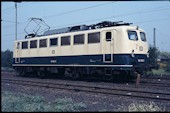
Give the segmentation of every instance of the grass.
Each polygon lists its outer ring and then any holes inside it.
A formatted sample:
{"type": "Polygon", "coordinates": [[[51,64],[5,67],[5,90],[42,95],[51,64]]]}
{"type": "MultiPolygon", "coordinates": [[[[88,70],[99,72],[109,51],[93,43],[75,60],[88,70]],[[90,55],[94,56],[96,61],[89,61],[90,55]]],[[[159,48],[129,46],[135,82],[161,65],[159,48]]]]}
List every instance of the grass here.
{"type": "Polygon", "coordinates": [[[154,75],[170,75],[170,72],[166,72],[164,68],[159,68],[158,70],[154,69],[151,70],[153,71],[147,72],[147,74],[154,75]]]}
{"type": "Polygon", "coordinates": [[[167,71],[166,73],[164,69],[159,69],[157,70],[152,70],[154,75],[161,75],[162,74],[163,75],[168,74],[167,71]]]}
{"type": "MultiPolygon", "coordinates": [[[[72,102],[74,101],[70,98],[60,98],[56,99],[52,102],[46,102],[43,97],[39,96],[32,96],[24,94],[19,93],[15,93],[4,91],[2,91],[1,94],[1,110],[4,112],[71,112],[76,111],[74,112],[82,111],[86,109],[86,105],[83,103],[82,102],[78,103],[72,102]]],[[[123,105],[123,104],[118,106],[118,111],[123,111],[134,112],[139,111],[137,112],[149,111],[153,112],[154,111],[165,111],[165,107],[163,106],[160,107],[160,106],[153,102],[141,102],[139,103],[135,102],[128,105],[123,105]]],[[[99,111],[101,112],[104,111],[107,111],[107,109],[103,109],[99,111]]]]}
{"type": "Polygon", "coordinates": [[[46,102],[43,97],[39,96],[32,96],[24,94],[18,93],[14,93],[3,91],[1,93],[1,102],[2,102],[1,106],[2,106],[1,110],[5,112],[38,112],[53,112],[76,111],[80,111],[85,109],[86,107],[87,106],[83,103],[74,103],[72,99],[70,98],[64,98],[60,99],[60,98],[57,99],[53,102],[46,102]]]}
{"type": "Polygon", "coordinates": [[[138,103],[140,104],[136,103],[133,103],[128,106],[128,110],[129,112],[140,111],[153,111],[151,112],[156,111],[163,111],[165,110],[161,108],[153,102],[149,102],[151,103],[138,103]]]}

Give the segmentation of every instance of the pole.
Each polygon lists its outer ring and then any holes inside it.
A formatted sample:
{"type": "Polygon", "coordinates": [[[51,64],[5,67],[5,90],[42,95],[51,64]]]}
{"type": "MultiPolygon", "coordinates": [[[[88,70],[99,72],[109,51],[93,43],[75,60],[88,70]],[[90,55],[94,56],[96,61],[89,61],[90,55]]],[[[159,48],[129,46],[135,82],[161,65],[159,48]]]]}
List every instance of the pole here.
{"type": "Polygon", "coordinates": [[[141,75],[138,73],[137,74],[136,83],[136,87],[138,87],[140,82],[141,75]]]}
{"type": "Polygon", "coordinates": [[[153,41],[154,44],[154,47],[156,47],[156,34],[155,33],[156,29],[154,27],[153,31],[154,29],[154,38],[153,36],[154,40],[153,39],[154,43],[153,41]]]}
{"type": "Polygon", "coordinates": [[[16,29],[15,27],[16,31],[16,35],[15,40],[17,40],[17,2],[15,2],[16,15],[16,29]]]}

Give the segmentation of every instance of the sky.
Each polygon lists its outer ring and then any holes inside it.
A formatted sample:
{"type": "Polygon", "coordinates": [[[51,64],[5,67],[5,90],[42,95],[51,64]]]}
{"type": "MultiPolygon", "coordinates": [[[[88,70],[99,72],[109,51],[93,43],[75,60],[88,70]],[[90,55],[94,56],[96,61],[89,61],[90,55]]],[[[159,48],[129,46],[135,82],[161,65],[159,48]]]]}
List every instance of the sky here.
{"type": "MultiPolygon", "coordinates": [[[[26,31],[29,33],[36,28],[36,23],[32,22],[27,26],[30,18],[39,18],[43,19],[46,24],[51,27],[49,29],[55,29],[79,25],[87,25],[94,24],[98,23],[102,21],[122,21],[126,23],[134,23],[131,25],[136,25],[143,29],[146,33],[147,39],[149,45],[153,45],[153,29],[156,28],[156,47],[161,51],[165,51],[170,52],[170,1],[92,1],[75,1],[67,2],[69,1],[60,2],[62,1],[50,2],[41,2],[39,1],[33,2],[26,1],[24,2],[17,3],[17,40],[24,39],[26,34],[24,30],[26,27],[26,31]]],[[[13,51],[14,42],[16,38],[15,34],[16,32],[16,15],[15,2],[1,2],[1,50],[4,51],[8,49],[13,51]]],[[[48,27],[41,25],[40,31],[42,31],[48,27]]]]}

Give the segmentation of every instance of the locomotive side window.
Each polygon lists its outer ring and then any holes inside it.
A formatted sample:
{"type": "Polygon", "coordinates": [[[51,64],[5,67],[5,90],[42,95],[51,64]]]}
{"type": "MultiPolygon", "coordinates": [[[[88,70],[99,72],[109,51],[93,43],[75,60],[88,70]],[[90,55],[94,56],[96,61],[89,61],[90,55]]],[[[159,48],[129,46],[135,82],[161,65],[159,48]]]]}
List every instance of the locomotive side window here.
{"type": "Polygon", "coordinates": [[[42,39],[42,41],[41,39],[39,43],[40,45],[39,44],[40,49],[42,47],[47,47],[47,39],[42,39]]]}
{"type": "Polygon", "coordinates": [[[54,38],[50,39],[50,46],[57,46],[58,44],[58,38],[54,38]]]}
{"type": "Polygon", "coordinates": [[[20,49],[20,43],[18,41],[17,45],[17,49],[20,49]]]}
{"type": "Polygon", "coordinates": [[[24,41],[26,42],[22,42],[22,49],[27,49],[28,47],[28,41],[24,41]]]}
{"type": "Polygon", "coordinates": [[[96,32],[98,33],[89,33],[88,36],[88,43],[100,43],[100,32],[96,32]]]}
{"type": "Polygon", "coordinates": [[[136,31],[128,31],[128,36],[130,40],[138,40],[138,39],[136,31]]]}
{"type": "Polygon", "coordinates": [[[70,36],[63,36],[65,37],[61,37],[61,43],[62,47],[64,45],[70,45],[70,36]]]}
{"type": "Polygon", "coordinates": [[[84,44],[84,34],[80,34],[82,35],[74,35],[74,44],[84,44]]]}
{"type": "Polygon", "coordinates": [[[110,33],[112,32],[107,32],[106,35],[106,41],[111,41],[112,34],[110,33]]]}
{"type": "Polygon", "coordinates": [[[142,41],[146,42],[146,37],[144,32],[140,32],[140,36],[142,41]]]}
{"type": "Polygon", "coordinates": [[[34,41],[30,41],[30,48],[37,48],[37,40],[32,40],[34,41]]]}

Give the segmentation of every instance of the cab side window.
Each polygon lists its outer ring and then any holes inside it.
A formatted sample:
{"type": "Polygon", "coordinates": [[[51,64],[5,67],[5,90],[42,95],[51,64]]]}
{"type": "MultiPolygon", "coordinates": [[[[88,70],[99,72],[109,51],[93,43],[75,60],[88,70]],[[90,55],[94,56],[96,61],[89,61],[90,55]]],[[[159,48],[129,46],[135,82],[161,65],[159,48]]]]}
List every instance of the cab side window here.
{"type": "Polygon", "coordinates": [[[17,46],[17,47],[15,48],[20,49],[20,41],[19,43],[18,41],[17,46]]]}

